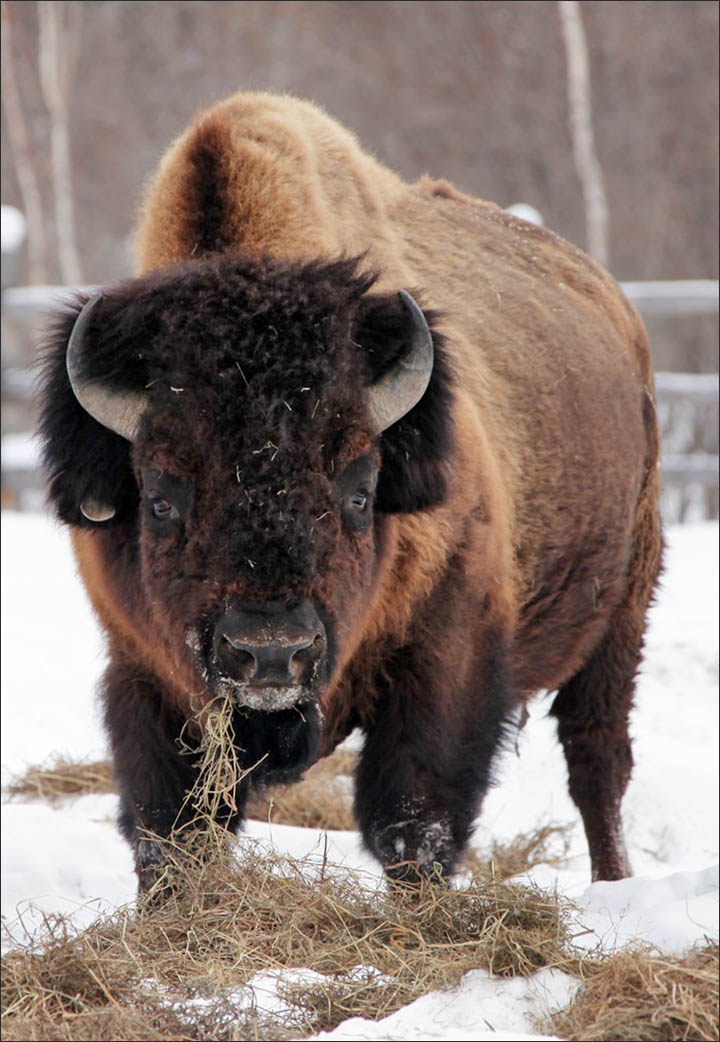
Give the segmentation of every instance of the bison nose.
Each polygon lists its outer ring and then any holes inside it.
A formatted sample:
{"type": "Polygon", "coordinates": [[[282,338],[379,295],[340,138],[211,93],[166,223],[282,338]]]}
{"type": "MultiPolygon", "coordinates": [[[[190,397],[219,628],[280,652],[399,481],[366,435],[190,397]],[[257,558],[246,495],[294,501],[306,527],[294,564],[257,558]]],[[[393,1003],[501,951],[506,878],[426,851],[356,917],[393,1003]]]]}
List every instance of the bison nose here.
{"type": "Polygon", "coordinates": [[[308,601],[293,610],[279,610],[273,606],[250,609],[245,608],[228,611],[217,623],[214,634],[212,652],[214,668],[222,675],[252,686],[282,685],[293,686],[309,683],[315,667],[325,652],[326,644],[325,627],[308,601]]]}

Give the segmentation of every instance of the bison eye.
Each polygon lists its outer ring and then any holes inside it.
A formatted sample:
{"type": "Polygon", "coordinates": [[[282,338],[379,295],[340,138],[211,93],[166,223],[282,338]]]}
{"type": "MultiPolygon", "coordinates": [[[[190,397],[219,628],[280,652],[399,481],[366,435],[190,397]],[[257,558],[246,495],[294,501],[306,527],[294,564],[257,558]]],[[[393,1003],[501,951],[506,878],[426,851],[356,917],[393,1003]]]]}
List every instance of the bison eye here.
{"type": "Polygon", "coordinates": [[[150,500],[150,508],[154,517],[159,520],[179,520],[179,514],[177,510],[172,504],[162,497],[152,497],[150,500]]]}
{"type": "Polygon", "coordinates": [[[358,531],[365,531],[372,522],[372,493],[365,489],[358,489],[344,499],[343,512],[346,524],[352,529],[358,531]]]}
{"type": "Polygon", "coordinates": [[[377,478],[378,469],[372,458],[365,456],[352,461],[340,474],[335,477],[335,481],[342,518],[347,529],[352,532],[364,532],[372,526],[372,509],[377,478]]]}
{"type": "Polygon", "coordinates": [[[363,491],[357,491],[350,497],[349,504],[353,509],[359,512],[365,511],[369,498],[368,494],[363,491]]]}

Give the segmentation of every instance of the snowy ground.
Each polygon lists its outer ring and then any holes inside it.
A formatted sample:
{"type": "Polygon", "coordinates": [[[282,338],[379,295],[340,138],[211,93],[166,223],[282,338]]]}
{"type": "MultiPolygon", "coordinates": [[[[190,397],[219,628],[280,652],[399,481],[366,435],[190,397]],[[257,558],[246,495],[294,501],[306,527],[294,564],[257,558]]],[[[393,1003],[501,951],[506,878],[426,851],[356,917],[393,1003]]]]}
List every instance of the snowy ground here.
{"type": "MultiPolygon", "coordinates": [[[[509,838],[548,822],[575,822],[570,858],[562,869],[540,864],[531,874],[536,883],[572,897],[579,905],[577,944],[607,948],[640,936],[665,951],[680,951],[718,930],[718,525],[705,522],[671,529],[663,586],[651,619],[645,669],[640,679],[634,723],[636,769],[624,803],[627,838],[636,876],[627,881],[589,885],[589,862],[577,813],[566,794],[565,769],[545,701],[538,699],[519,743],[519,755],[510,754],[504,762],[499,786],[489,795],[473,842],[484,849],[492,837],[509,838]]],[[[2,782],[56,755],[87,761],[107,757],[93,694],[103,663],[103,644],[74,570],[66,534],[42,516],[5,513],[2,518],[2,782]]],[[[4,925],[16,936],[35,930],[43,912],[74,912],[79,924],[134,898],[135,884],[129,852],[115,830],[116,798],[91,795],[54,808],[42,803],[3,803],[2,915],[4,925]]],[[[323,1039],[493,1040],[532,1038],[533,1017],[567,1002],[575,985],[565,975],[544,971],[527,980],[493,981],[480,969],[465,976],[457,991],[426,996],[380,1023],[348,1021],[323,1039]]],[[[296,856],[323,859],[325,838],[315,831],[252,822],[247,839],[296,856]]],[[[328,859],[366,873],[368,881],[380,880],[379,868],[362,850],[356,833],[330,833],[327,844],[328,859]]],[[[276,1008],[275,978],[267,974],[253,982],[259,1007],[276,1008]]]]}

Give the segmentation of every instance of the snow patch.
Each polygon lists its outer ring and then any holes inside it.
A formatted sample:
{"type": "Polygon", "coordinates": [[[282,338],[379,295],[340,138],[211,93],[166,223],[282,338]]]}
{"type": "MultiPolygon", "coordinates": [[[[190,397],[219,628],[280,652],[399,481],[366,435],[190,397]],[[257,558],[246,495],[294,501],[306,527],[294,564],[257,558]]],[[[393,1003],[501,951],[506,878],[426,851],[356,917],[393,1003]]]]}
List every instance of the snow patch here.
{"type": "Polygon", "coordinates": [[[12,253],[18,250],[26,238],[27,232],[27,221],[23,213],[14,206],[2,205],[0,209],[0,230],[1,248],[3,254],[12,253]]]}
{"type": "Polygon", "coordinates": [[[431,1042],[489,1040],[513,1042],[556,1038],[535,1033],[537,1024],[545,1020],[551,1012],[562,1008],[572,1000],[579,986],[578,980],[560,972],[546,969],[526,978],[498,979],[479,969],[466,972],[457,988],[446,991],[437,991],[421,997],[397,1012],[376,1022],[355,1016],[331,1031],[312,1036],[318,1042],[355,1042],[359,1039],[399,1041],[409,1039],[422,1039],[431,1042]]]}

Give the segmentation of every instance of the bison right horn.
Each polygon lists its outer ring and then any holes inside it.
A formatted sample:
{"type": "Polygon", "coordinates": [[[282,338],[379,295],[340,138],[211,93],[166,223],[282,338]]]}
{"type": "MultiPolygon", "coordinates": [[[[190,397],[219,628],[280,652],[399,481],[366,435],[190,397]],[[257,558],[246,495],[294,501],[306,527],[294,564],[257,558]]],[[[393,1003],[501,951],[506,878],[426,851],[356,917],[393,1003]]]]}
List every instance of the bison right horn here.
{"type": "Polygon", "coordinates": [[[369,407],[376,431],[381,433],[408,413],[423,396],[429,383],[434,363],[434,352],[432,336],[423,312],[411,295],[403,289],[397,293],[409,316],[411,325],[411,344],[409,349],[393,368],[382,376],[368,391],[369,407]]]}
{"type": "Polygon", "coordinates": [[[66,367],[71,386],[77,400],[87,413],[104,426],[131,442],[136,438],[142,415],[147,405],[147,397],[139,392],[110,390],[99,383],[82,376],[82,361],[88,329],[92,317],[103,296],[99,294],[85,304],[73,327],[66,354],[66,367]]]}

